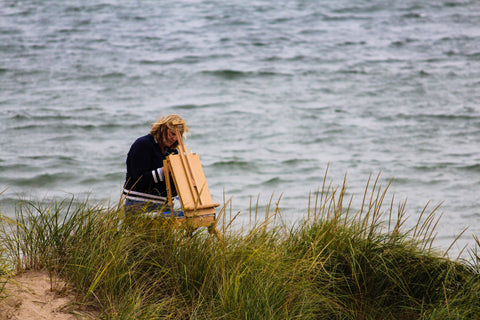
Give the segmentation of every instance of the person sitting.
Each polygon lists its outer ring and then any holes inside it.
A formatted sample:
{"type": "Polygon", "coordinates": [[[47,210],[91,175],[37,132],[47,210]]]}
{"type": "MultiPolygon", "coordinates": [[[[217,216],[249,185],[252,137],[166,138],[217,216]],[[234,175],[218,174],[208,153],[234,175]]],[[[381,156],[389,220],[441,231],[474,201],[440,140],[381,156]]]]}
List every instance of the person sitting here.
{"type": "MultiPolygon", "coordinates": [[[[133,218],[137,212],[149,212],[153,211],[166,213],[168,216],[170,212],[166,211],[168,203],[167,198],[167,191],[164,172],[163,162],[169,154],[178,154],[178,141],[173,123],[184,120],[178,115],[173,114],[165,117],[160,117],[156,122],[152,124],[149,134],[138,138],[131,146],[126,159],[126,177],[123,192],[125,198],[125,202],[124,206],[127,218],[133,218]]],[[[183,137],[184,132],[189,132],[189,127],[185,124],[177,127],[183,137]]],[[[172,196],[176,196],[176,191],[172,180],[171,182],[172,196]]]]}

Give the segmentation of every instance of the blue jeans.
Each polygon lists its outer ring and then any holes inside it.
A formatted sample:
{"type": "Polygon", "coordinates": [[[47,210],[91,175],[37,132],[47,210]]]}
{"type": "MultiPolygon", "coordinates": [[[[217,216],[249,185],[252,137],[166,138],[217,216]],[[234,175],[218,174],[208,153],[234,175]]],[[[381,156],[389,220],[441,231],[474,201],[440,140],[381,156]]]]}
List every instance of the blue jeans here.
{"type": "MultiPolygon", "coordinates": [[[[167,203],[161,203],[163,204],[149,202],[139,201],[134,200],[126,199],[124,206],[126,215],[132,215],[136,213],[145,213],[149,212],[154,211],[166,217],[170,217],[171,213],[170,209],[167,203]]],[[[179,217],[184,217],[183,211],[179,210],[173,210],[174,216],[179,217]]]]}

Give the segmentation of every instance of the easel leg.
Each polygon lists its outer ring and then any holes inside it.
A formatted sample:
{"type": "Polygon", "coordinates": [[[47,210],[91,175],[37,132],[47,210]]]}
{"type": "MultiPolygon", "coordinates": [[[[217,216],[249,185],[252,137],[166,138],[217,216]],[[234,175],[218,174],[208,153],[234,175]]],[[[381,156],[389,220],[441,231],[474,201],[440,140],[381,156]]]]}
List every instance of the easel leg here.
{"type": "Polygon", "coordinates": [[[216,224],[213,224],[208,227],[208,231],[210,234],[215,236],[219,241],[223,239],[222,238],[221,235],[216,227],[216,224]]]}
{"type": "Polygon", "coordinates": [[[170,208],[170,213],[173,217],[173,204],[171,187],[170,180],[170,167],[169,169],[170,164],[169,164],[168,160],[164,160],[164,167],[163,167],[165,182],[166,182],[167,194],[168,204],[170,208]]]}

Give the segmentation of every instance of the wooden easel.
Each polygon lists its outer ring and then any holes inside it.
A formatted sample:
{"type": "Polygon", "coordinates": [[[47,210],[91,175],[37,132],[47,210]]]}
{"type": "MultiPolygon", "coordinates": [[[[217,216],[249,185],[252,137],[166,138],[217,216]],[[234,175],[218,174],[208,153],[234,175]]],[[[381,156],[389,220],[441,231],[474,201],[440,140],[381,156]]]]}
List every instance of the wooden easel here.
{"type": "Polygon", "coordinates": [[[175,133],[177,137],[179,154],[168,155],[164,162],[164,174],[166,183],[168,204],[173,214],[173,207],[172,192],[170,178],[171,177],[174,183],[185,218],[176,218],[180,224],[186,224],[187,227],[195,229],[199,227],[205,226],[209,227],[209,231],[219,237],[216,227],[216,212],[215,207],[219,206],[219,203],[213,203],[198,154],[188,153],[182,139],[182,135],[179,130],[178,126],[185,125],[185,121],[177,121],[173,123],[175,129],[175,133]]]}

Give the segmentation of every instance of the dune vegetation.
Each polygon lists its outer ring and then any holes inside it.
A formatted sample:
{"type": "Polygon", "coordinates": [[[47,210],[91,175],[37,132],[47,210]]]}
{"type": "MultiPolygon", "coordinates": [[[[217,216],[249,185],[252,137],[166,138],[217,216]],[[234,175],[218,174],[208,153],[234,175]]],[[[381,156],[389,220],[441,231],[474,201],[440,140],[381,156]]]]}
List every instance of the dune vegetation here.
{"type": "Polygon", "coordinates": [[[32,269],[42,269],[67,281],[75,290],[77,304],[97,310],[98,319],[371,319],[480,319],[480,259],[475,248],[469,250],[469,259],[451,258],[434,248],[435,228],[439,220],[435,210],[419,212],[418,222],[412,227],[406,228],[405,203],[394,204],[394,197],[386,201],[388,186],[379,186],[378,177],[367,182],[360,209],[351,209],[352,198],[347,197],[346,182],[338,186],[326,182],[310,198],[310,205],[302,220],[292,225],[283,222],[278,204],[269,205],[259,221],[258,206],[250,211],[254,222],[246,228],[235,227],[235,218],[227,218],[228,200],[219,213],[218,227],[222,238],[214,237],[204,228],[193,231],[174,227],[171,220],[141,217],[126,226],[121,206],[107,207],[69,199],[47,203],[19,200],[14,217],[2,216],[0,231],[2,257],[0,267],[3,284],[11,273],[32,269]]]}

